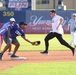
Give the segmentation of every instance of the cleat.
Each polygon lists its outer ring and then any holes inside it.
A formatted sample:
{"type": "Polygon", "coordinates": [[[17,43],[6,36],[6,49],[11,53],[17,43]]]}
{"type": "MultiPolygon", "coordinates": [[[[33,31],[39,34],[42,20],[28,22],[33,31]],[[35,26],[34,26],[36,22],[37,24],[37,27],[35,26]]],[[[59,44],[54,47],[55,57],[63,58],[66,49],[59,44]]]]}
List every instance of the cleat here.
{"type": "Polygon", "coordinates": [[[13,56],[12,54],[11,59],[18,60],[26,60],[26,58],[25,57],[21,57],[14,55],[13,56]]]}
{"type": "Polygon", "coordinates": [[[76,48],[75,47],[72,51],[73,57],[76,51],[76,48]]]}
{"type": "Polygon", "coordinates": [[[2,58],[3,54],[1,52],[0,54],[0,60],[2,60],[2,58]]]}
{"type": "Polygon", "coordinates": [[[44,51],[39,53],[43,54],[48,54],[48,52],[44,51]]]}

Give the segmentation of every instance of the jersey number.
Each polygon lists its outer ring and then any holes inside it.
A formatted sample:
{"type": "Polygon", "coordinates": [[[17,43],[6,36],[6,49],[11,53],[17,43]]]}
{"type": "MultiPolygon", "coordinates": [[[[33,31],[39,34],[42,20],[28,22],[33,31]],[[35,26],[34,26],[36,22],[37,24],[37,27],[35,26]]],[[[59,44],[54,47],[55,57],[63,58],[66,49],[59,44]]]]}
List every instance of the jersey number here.
{"type": "Polygon", "coordinates": [[[21,36],[21,33],[17,30],[14,32],[19,36],[21,36]]]}

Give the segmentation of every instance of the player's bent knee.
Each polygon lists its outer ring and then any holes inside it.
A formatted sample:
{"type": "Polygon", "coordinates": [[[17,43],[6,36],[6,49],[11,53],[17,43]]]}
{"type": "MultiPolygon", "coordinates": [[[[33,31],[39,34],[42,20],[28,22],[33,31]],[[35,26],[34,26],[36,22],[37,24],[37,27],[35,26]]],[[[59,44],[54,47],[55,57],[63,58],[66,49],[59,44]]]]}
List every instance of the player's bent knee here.
{"type": "Polygon", "coordinates": [[[20,45],[21,44],[18,43],[14,44],[16,47],[19,47],[20,45]]]}
{"type": "Polygon", "coordinates": [[[16,46],[20,47],[18,46],[20,46],[19,42],[16,46]]]}
{"type": "Polygon", "coordinates": [[[8,44],[6,45],[10,47],[11,45],[12,44],[8,44]]]}

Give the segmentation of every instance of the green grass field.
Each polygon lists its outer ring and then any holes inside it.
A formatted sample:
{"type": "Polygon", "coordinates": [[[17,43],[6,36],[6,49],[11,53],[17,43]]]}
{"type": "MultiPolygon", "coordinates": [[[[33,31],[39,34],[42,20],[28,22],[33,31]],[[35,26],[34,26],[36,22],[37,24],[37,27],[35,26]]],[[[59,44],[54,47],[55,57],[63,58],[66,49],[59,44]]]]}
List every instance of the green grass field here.
{"type": "MultiPolygon", "coordinates": [[[[44,39],[47,34],[26,34],[26,36],[29,40],[33,41],[40,40],[41,41],[41,45],[37,46],[33,46],[29,43],[28,43],[25,41],[20,37],[18,37],[18,39],[20,43],[21,47],[20,45],[19,51],[26,51],[24,50],[29,51],[35,51],[44,50],[45,48],[45,46],[44,39]]],[[[50,43],[49,46],[49,50],[70,50],[64,46],[61,45],[56,38],[53,39],[48,42],[50,43]]],[[[71,39],[71,35],[67,34],[66,36],[66,34],[62,37],[69,43],[71,39]]],[[[4,43],[2,47],[2,50],[5,45],[4,43]]],[[[13,48],[14,48],[14,47],[13,46],[13,48]]]]}
{"type": "MultiPolygon", "coordinates": [[[[46,63],[27,63],[19,65],[16,65],[16,66],[2,72],[0,72],[0,75],[75,75],[76,73],[76,62],[48,62],[50,63],[44,62],[46,63]]],[[[41,45],[39,46],[33,46],[23,40],[22,38],[18,37],[19,42],[21,43],[21,48],[20,46],[19,51],[33,51],[44,50],[44,38],[46,35],[47,34],[43,34],[37,35],[39,34],[35,35],[37,34],[29,35],[31,34],[26,34],[26,37],[33,41],[40,40],[41,41],[41,45]]],[[[53,38],[50,42],[50,45],[49,50],[69,50],[69,49],[61,45],[60,44],[55,37],[54,40],[53,38]]],[[[71,35],[64,35],[63,37],[69,44],[71,37],[71,35]]],[[[5,45],[6,44],[3,44],[3,48],[5,45]]]]}
{"type": "Polygon", "coordinates": [[[12,68],[7,70],[0,73],[0,75],[75,75],[76,73],[76,62],[69,62],[71,63],[67,62],[52,62],[50,63],[30,63],[18,65],[12,68]]]}

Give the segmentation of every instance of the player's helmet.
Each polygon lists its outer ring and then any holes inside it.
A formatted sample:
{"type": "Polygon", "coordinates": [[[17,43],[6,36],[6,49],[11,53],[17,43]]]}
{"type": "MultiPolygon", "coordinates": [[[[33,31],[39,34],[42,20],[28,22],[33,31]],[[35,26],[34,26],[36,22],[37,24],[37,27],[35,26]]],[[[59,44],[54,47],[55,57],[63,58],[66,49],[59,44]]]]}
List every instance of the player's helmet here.
{"type": "Polygon", "coordinates": [[[15,22],[15,18],[10,18],[10,22],[11,21],[15,22]]]}
{"type": "Polygon", "coordinates": [[[76,16],[76,13],[73,13],[73,16],[76,16]]]}

